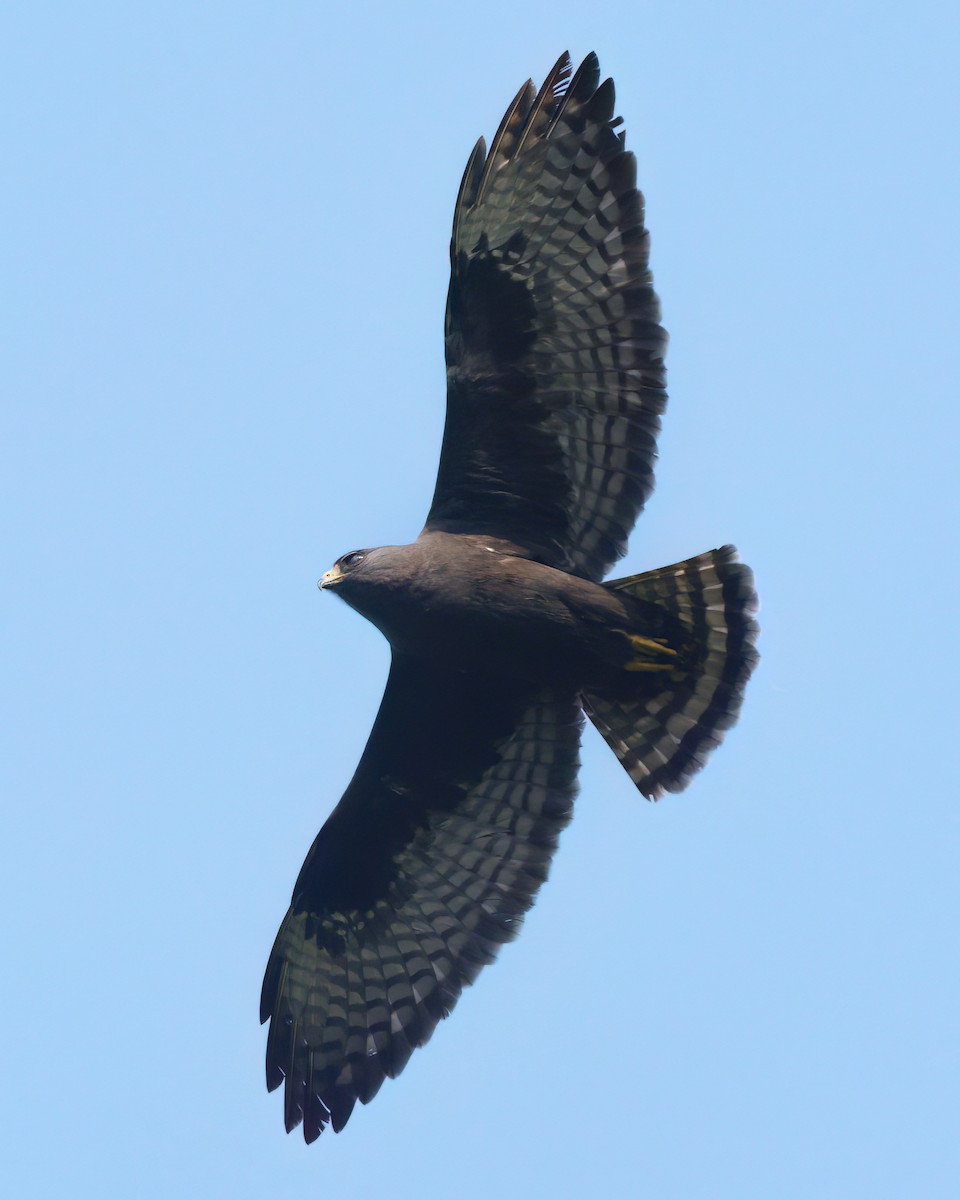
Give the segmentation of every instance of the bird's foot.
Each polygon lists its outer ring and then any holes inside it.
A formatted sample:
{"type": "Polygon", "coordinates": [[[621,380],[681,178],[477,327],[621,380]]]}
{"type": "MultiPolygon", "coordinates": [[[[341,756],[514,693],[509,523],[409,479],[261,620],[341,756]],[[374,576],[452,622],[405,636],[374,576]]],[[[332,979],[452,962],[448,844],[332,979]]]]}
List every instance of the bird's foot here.
{"type": "Polygon", "coordinates": [[[625,664],[625,670],[633,672],[646,671],[669,671],[674,668],[677,651],[671,648],[663,638],[649,638],[634,634],[625,634],[636,655],[625,664]]]}

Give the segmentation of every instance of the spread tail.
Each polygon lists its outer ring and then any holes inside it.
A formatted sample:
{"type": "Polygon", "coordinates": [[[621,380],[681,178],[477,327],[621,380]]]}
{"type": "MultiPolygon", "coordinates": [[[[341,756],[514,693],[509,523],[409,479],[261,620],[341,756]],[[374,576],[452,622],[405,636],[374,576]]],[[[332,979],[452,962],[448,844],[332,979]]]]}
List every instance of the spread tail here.
{"type": "Polygon", "coordinates": [[[615,753],[643,795],[652,800],[683,789],[737,718],[746,682],[758,659],[754,644],[759,630],[754,618],[757,602],[751,569],[737,561],[735,548],[726,546],[671,566],[613,581],[603,586],[661,608],[683,627],[685,645],[674,670],[644,673],[635,698],[623,700],[592,694],[581,697],[585,711],[615,753]]]}

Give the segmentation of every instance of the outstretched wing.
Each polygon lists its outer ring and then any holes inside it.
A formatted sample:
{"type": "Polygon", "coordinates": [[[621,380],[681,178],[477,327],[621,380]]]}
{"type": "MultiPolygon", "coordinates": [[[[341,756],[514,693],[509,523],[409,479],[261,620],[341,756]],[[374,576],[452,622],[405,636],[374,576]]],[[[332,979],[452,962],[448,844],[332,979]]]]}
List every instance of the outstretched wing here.
{"type": "Polygon", "coordinates": [[[261,1020],[271,1019],[267,1050],[267,1084],[271,1090],[285,1082],[285,1119],[288,1132],[302,1121],[305,1139],[312,1142],[329,1122],[339,1131],[358,1100],[368,1103],[384,1080],[401,1072],[414,1048],[423,1045],[485,963],[492,961],[501,944],[513,938],[547,873],[560,832],[570,818],[576,787],[581,713],[573,696],[517,694],[516,685],[468,678],[395,657],[378,717],[354,779],[308,853],[268,963],[261,1000],[261,1020]]]}
{"type": "Polygon", "coordinates": [[[488,155],[481,138],[467,166],[455,210],[446,322],[447,416],[436,489],[425,529],[503,537],[547,564],[597,580],[625,551],[627,537],[652,487],[659,418],[665,404],[663,355],[666,341],[648,271],[648,244],[634,158],[615,129],[613,82],[599,84],[598,58],[590,54],[572,78],[569,55],[562,56],[537,95],[528,81],[508,109],[488,155]]]}

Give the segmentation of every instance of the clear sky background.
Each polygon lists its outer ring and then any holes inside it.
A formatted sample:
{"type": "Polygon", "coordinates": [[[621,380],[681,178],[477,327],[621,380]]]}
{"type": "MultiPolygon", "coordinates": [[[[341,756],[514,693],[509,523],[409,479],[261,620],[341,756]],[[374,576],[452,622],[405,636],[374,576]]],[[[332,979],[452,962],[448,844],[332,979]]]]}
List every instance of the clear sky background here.
{"type": "Polygon", "coordinates": [[[562,1198],[602,1195],[684,1200],[952,1198],[958,1194],[958,744],[957,565],[958,20],[946,3],[479,3],[465,4],[9,3],[3,6],[2,418],[4,711],[1,804],[3,1194],[20,1197],[562,1198]],[[621,573],[661,565],[732,540],[755,569],[762,598],[762,658],[737,729],[685,795],[648,805],[595,734],[587,732],[578,812],[525,930],[375,1103],[311,1147],[283,1133],[280,1097],[265,1093],[257,1009],[262,968],[305,851],[351,775],[378,704],[389,656],[377,632],[314,583],[335,557],[352,548],[413,539],[432,493],[443,415],[442,323],[451,210],[467,154],[530,74],[538,83],[562,50],[599,52],[639,161],[670,348],[670,393],[656,489],[621,573]]]}

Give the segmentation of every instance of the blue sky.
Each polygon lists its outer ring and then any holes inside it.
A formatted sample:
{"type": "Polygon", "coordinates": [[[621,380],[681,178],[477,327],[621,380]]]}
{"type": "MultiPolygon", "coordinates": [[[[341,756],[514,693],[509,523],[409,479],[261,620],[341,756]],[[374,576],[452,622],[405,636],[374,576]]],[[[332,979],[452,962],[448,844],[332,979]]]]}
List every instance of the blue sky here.
{"type": "Polygon", "coordinates": [[[89,1197],[331,1195],[355,1197],[655,1195],[661,1200],[953,1197],[958,1179],[957,746],[957,322],[956,19],[943,4],[576,3],[462,6],[166,4],[6,5],[2,17],[4,116],[2,434],[5,746],[0,763],[5,1062],[1,1107],[9,1195],[89,1197]],[[586,737],[578,813],[522,936],[464,997],[455,1015],[342,1134],[309,1147],[283,1133],[280,1100],[264,1091],[257,1007],[262,968],[306,848],[351,775],[379,701],[388,653],[377,632],[314,584],[341,552],[415,537],[431,496],[443,418],[442,320],[451,211],[465,158],[529,74],[539,82],[561,50],[599,52],[639,161],[670,348],[670,390],[656,490],[622,570],[642,571],[733,540],[758,574],[764,654],[737,729],[687,794],[649,806],[596,736],[586,737]]]}

